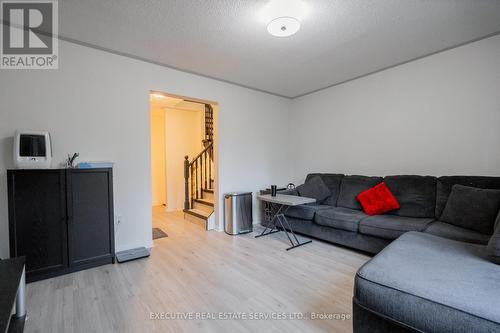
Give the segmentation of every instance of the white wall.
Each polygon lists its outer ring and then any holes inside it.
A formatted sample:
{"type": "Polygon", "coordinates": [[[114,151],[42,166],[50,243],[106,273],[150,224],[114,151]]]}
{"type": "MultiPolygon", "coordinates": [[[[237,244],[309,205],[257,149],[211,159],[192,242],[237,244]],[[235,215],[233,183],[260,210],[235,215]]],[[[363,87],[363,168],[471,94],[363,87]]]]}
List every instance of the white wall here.
{"type": "Polygon", "coordinates": [[[184,156],[188,155],[190,160],[202,151],[203,147],[202,141],[204,137],[201,126],[203,119],[202,112],[172,109],[165,109],[165,124],[166,159],[167,191],[167,211],[178,211],[184,208],[185,191],[184,170],[184,156]]]}
{"type": "MultiPolygon", "coordinates": [[[[246,190],[256,191],[272,183],[285,184],[289,178],[286,150],[288,126],[286,122],[289,100],[214,80],[151,64],[66,42],[59,41],[59,70],[0,70],[0,257],[8,256],[8,231],[6,169],[12,167],[12,137],[16,129],[23,128],[46,129],[52,133],[55,161],[62,161],[67,153],[76,151],[81,154],[80,160],[111,160],[115,162],[114,183],[115,215],[122,215],[122,223],[115,228],[116,246],[118,251],[140,246],[151,246],[151,176],[149,98],[149,90],[157,90],[185,96],[217,101],[219,112],[218,126],[219,140],[219,178],[218,199],[222,201],[222,194],[229,191],[246,190]]],[[[222,205],[218,204],[217,218],[222,211],[222,205]]]]}
{"type": "MultiPolygon", "coordinates": [[[[500,35],[413,62],[291,101],[229,84],[61,41],[59,70],[0,71],[0,257],[8,256],[8,234],[6,168],[12,168],[12,137],[15,130],[21,128],[44,129],[51,131],[54,145],[54,163],[63,160],[67,153],[78,151],[82,160],[111,160],[116,163],[114,171],[115,215],[122,215],[122,223],[116,227],[116,250],[151,245],[151,167],[149,101],[149,89],[219,102],[217,120],[219,145],[216,150],[219,161],[216,216],[221,217],[223,192],[246,190],[256,191],[272,184],[286,184],[292,179],[298,183],[311,171],[338,172],[381,175],[407,173],[440,175],[457,174],[500,175],[500,130],[500,35]]],[[[254,199],[254,218],[259,217],[254,199]]]]}
{"type": "Polygon", "coordinates": [[[165,112],[160,108],[158,104],[151,102],[151,119],[150,126],[151,148],[151,161],[152,195],[152,205],[155,206],[166,204],[166,158],[165,135],[165,112]]]}
{"type": "Polygon", "coordinates": [[[290,154],[293,160],[293,178],[299,184],[308,172],[334,172],[371,175],[410,174],[451,175],[455,174],[500,176],[500,35],[441,53],[343,84],[294,100],[290,122],[291,143],[290,154]]]}

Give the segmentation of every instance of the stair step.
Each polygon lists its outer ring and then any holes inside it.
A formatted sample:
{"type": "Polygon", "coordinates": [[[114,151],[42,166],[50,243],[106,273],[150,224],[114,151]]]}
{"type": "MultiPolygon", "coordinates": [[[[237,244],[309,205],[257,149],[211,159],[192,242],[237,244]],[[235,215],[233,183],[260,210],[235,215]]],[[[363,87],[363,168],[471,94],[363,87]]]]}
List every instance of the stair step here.
{"type": "Polygon", "coordinates": [[[206,198],[202,199],[193,199],[193,206],[190,208],[203,211],[208,213],[212,213],[214,210],[214,205],[212,200],[211,202],[209,198],[206,198]]]}
{"type": "Polygon", "coordinates": [[[213,211],[211,212],[207,212],[202,210],[196,209],[190,209],[188,210],[184,210],[184,218],[185,220],[200,226],[202,227],[206,230],[213,230],[214,226],[214,216],[213,211]]]}
{"type": "Polygon", "coordinates": [[[206,189],[202,190],[202,199],[206,201],[212,202],[213,204],[214,200],[214,191],[211,187],[210,189],[206,189]]]}
{"type": "Polygon", "coordinates": [[[184,210],[184,213],[197,217],[201,219],[208,220],[208,217],[212,214],[210,213],[202,210],[196,209],[190,209],[188,210],[184,210]]]}
{"type": "Polygon", "coordinates": [[[207,198],[205,199],[193,199],[193,201],[201,204],[209,206],[214,207],[214,202],[211,200],[207,198]]]}

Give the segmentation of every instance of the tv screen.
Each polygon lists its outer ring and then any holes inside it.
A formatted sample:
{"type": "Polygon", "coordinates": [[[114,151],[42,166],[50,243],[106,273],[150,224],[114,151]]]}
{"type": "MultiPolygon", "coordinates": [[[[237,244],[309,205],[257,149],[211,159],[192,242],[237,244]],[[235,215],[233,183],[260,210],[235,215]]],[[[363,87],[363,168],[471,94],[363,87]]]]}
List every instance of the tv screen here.
{"type": "Polygon", "coordinates": [[[45,137],[42,135],[21,134],[20,138],[20,150],[19,154],[23,157],[45,157],[46,155],[45,137]]]}

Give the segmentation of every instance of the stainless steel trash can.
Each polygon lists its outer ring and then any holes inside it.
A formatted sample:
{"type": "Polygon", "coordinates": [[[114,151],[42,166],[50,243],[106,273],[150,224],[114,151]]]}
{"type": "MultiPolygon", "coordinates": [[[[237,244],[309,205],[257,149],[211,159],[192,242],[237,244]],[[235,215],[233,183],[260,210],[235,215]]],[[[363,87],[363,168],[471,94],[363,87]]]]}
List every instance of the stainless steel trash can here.
{"type": "Polygon", "coordinates": [[[253,231],[252,218],[252,192],[234,192],[225,194],[224,229],[227,234],[234,235],[246,233],[253,231]]]}

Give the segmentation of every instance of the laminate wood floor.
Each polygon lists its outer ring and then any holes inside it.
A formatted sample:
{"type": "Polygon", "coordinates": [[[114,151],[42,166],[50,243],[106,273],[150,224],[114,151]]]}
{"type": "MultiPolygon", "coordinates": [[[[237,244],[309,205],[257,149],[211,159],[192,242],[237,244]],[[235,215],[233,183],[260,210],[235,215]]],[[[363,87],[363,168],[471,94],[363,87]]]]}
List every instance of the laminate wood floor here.
{"type": "Polygon", "coordinates": [[[163,208],[155,207],[153,211],[153,225],[168,233],[168,237],[155,240],[150,258],[121,264],[109,265],[29,284],[27,290],[27,308],[29,318],[24,332],[269,332],[352,332],[352,319],[299,319],[302,313],[351,315],[351,301],[355,271],[370,258],[350,250],[317,241],[291,251],[284,251],[288,246],[285,234],[279,233],[256,239],[253,234],[230,236],[223,233],[204,231],[200,226],[184,220],[182,212],[166,213],[163,208]],[[164,319],[169,316],[194,316],[190,319],[164,319]],[[297,319],[287,320],[279,319],[294,315],[297,319]],[[243,320],[233,319],[239,316],[248,318],[243,320]],[[198,316],[218,318],[196,318],[198,316]]]}

